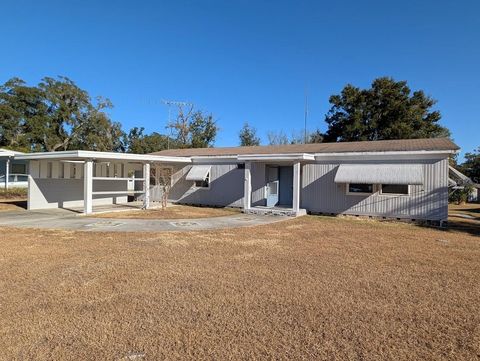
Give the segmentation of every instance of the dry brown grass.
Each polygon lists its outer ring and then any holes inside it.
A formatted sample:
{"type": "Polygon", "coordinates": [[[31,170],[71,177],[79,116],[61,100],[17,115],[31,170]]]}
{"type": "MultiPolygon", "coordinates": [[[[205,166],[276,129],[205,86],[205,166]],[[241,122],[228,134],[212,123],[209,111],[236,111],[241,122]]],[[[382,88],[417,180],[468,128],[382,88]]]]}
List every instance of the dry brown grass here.
{"type": "Polygon", "coordinates": [[[480,220],[480,204],[478,203],[469,203],[461,205],[451,204],[449,206],[449,212],[452,213],[458,213],[467,214],[473,217],[475,217],[475,219],[480,220]]]}
{"type": "Polygon", "coordinates": [[[435,230],[412,225],[320,217],[303,217],[298,219],[258,227],[214,231],[147,234],[103,234],[4,228],[0,236],[0,359],[71,360],[117,360],[136,353],[145,355],[141,360],[178,359],[248,359],[429,360],[472,360],[480,357],[480,238],[467,233],[435,230]]]}
{"type": "Polygon", "coordinates": [[[459,205],[455,205],[453,204],[449,205],[449,228],[454,229],[460,230],[465,232],[469,232],[475,235],[480,235],[480,204],[470,203],[469,204],[459,205]]]}
{"type": "Polygon", "coordinates": [[[0,188],[0,200],[19,199],[21,199],[26,200],[28,191],[27,188],[19,188],[13,187],[15,188],[10,188],[7,190],[3,189],[5,188],[0,188]]]}
{"type": "Polygon", "coordinates": [[[186,219],[201,218],[218,217],[230,215],[241,212],[239,209],[227,208],[216,208],[200,207],[180,205],[173,206],[170,206],[165,209],[157,208],[145,210],[140,210],[126,211],[102,213],[92,217],[104,218],[127,219],[186,219]]]}

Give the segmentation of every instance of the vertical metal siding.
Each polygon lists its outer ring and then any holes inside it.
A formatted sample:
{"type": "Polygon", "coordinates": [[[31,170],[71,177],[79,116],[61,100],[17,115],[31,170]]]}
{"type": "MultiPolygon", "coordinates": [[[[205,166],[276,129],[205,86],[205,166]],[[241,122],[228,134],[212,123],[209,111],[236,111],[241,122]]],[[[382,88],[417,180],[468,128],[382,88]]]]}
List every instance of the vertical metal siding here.
{"type": "MultiPolygon", "coordinates": [[[[379,194],[379,189],[375,189],[375,193],[369,196],[361,195],[346,195],[346,184],[336,184],[334,180],[336,169],[342,162],[330,163],[319,163],[307,164],[303,166],[301,198],[301,207],[314,212],[342,214],[353,214],[436,220],[446,219],[448,214],[448,159],[440,160],[404,161],[400,163],[421,163],[424,167],[425,184],[421,186],[411,186],[411,194],[407,196],[388,196],[379,194]]],[[[382,162],[374,162],[380,164],[382,162]]]]}
{"type": "MultiPolygon", "coordinates": [[[[334,180],[336,169],[341,162],[330,163],[322,162],[307,164],[302,166],[301,189],[301,208],[314,212],[341,214],[352,214],[435,220],[442,220],[448,217],[448,159],[426,160],[397,161],[402,164],[409,163],[423,164],[425,185],[412,185],[410,196],[388,196],[379,194],[379,189],[375,188],[375,193],[369,196],[359,195],[346,195],[346,184],[336,184],[334,180]]],[[[193,182],[186,181],[185,176],[190,168],[189,166],[178,169],[174,175],[174,184],[170,193],[170,199],[175,202],[202,205],[243,207],[244,169],[238,169],[236,164],[221,164],[212,166],[210,189],[197,189],[193,187],[193,182]]],[[[252,206],[265,205],[265,163],[252,163],[252,206]]],[[[382,161],[369,161],[364,163],[372,163],[382,164],[382,161]]]]}
{"type": "Polygon", "coordinates": [[[210,188],[194,188],[194,181],[188,181],[184,178],[192,166],[184,167],[176,171],[173,177],[173,184],[169,196],[170,200],[180,203],[216,206],[224,206],[243,207],[244,177],[244,169],[238,169],[236,162],[235,164],[226,164],[212,165],[210,173],[210,188]]]}

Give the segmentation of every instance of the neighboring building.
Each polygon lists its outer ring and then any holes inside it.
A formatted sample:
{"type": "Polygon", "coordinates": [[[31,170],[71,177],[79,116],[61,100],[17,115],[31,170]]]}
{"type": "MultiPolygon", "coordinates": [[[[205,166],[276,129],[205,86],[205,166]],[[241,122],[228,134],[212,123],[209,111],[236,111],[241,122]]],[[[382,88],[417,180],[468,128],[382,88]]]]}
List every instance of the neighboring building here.
{"type": "Polygon", "coordinates": [[[480,188],[480,184],[475,183],[468,177],[455,168],[449,165],[449,186],[453,193],[454,192],[463,189],[465,185],[472,185],[473,187],[472,193],[469,196],[467,202],[480,202],[479,192],[480,188]]]}
{"type": "Polygon", "coordinates": [[[23,153],[0,148],[0,188],[19,187],[26,188],[28,185],[28,162],[23,160],[17,160],[13,157],[23,154],[23,153]]]}
{"type": "Polygon", "coordinates": [[[448,157],[459,149],[450,139],[428,139],[286,145],[168,150],[149,155],[124,154],[78,151],[21,155],[16,158],[31,161],[29,196],[29,209],[74,206],[83,206],[86,214],[92,212],[92,205],[125,202],[128,194],[127,181],[135,174],[136,192],[148,208],[151,201],[159,201],[163,192],[164,175],[168,173],[169,198],[172,202],[200,205],[242,207],[245,212],[265,213],[278,212],[296,215],[308,212],[317,213],[358,215],[443,222],[448,216],[448,157]]]}

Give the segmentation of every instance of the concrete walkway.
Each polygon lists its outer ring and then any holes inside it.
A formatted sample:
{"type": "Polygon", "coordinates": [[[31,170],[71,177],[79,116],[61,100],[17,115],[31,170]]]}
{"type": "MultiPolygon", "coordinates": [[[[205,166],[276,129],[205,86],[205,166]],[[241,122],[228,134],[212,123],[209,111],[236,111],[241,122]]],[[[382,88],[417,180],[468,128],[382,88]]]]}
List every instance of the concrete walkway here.
{"type": "Polygon", "coordinates": [[[83,231],[112,232],[150,232],[173,231],[189,231],[215,229],[241,227],[267,224],[284,220],[291,217],[247,215],[241,213],[228,216],[194,219],[171,219],[167,220],[137,219],[114,219],[87,217],[79,215],[67,210],[57,209],[52,210],[32,211],[16,211],[0,212],[0,226],[4,226],[28,228],[59,229],[83,231]]]}

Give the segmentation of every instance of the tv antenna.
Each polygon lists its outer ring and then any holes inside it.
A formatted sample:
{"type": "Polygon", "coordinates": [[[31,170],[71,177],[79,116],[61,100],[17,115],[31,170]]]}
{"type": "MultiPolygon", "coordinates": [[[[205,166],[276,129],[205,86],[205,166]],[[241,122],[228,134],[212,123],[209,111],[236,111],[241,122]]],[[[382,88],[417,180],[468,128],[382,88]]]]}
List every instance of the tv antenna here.
{"type": "MultiPolygon", "coordinates": [[[[192,106],[193,108],[193,103],[181,101],[169,100],[162,99],[162,103],[166,105],[168,108],[168,117],[167,128],[171,123],[171,109],[172,105],[180,107],[185,106],[192,106]]],[[[170,136],[167,136],[167,149],[170,149],[170,139],[173,134],[173,129],[174,128],[170,127],[170,136]]]]}
{"type": "Polygon", "coordinates": [[[307,87],[305,87],[305,93],[304,114],[304,144],[308,143],[307,142],[307,127],[308,109],[308,98],[307,87]]]}

